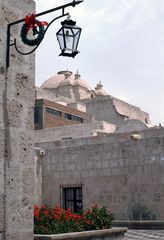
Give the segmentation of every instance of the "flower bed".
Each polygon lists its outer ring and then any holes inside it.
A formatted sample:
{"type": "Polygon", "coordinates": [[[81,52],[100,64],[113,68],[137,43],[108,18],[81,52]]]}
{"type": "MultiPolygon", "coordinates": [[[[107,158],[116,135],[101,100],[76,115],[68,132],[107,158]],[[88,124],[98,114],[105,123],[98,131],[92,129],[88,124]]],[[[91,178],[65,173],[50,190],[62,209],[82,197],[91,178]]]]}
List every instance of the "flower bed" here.
{"type": "Polygon", "coordinates": [[[85,211],[87,212],[81,213],[74,213],[70,210],[72,209],[65,210],[59,207],[51,208],[48,207],[44,205],[40,208],[37,206],[35,206],[34,213],[34,233],[37,234],[45,235],[50,234],[57,234],[75,232],[87,231],[92,230],[109,229],[111,226],[111,222],[113,219],[113,217],[110,211],[105,207],[100,208],[96,205],[92,207],[92,209],[85,211]]]}

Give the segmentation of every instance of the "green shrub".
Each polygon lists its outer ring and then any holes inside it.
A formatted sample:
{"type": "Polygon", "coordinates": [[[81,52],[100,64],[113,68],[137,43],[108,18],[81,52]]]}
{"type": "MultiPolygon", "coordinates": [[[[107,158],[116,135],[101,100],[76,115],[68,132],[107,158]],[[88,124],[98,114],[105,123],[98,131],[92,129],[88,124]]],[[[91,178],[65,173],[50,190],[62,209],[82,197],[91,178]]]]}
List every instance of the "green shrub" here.
{"type": "Polygon", "coordinates": [[[96,205],[90,210],[86,211],[86,213],[84,214],[86,217],[91,223],[91,224],[87,226],[87,225],[85,226],[86,230],[88,230],[105,229],[110,228],[111,224],[112,219],[113,221],[113,216],[110,212],[106,207],[98,208],[98,206],[96,205]]]}

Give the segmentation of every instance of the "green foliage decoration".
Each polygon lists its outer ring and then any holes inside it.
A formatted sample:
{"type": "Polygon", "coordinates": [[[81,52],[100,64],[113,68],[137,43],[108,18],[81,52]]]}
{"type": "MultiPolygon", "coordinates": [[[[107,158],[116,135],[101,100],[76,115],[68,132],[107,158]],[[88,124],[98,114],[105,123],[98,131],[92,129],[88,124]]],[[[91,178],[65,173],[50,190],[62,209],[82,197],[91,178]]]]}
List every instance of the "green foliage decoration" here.
{"type": "MultiPolygon", "coordinates": [[[[24,23],[21,30],[20,36],[23,43],[29,46],[35,46],[39,45],[42,40],[43,40],[45,31],[45,27],[40,25],[39,27],[38,25],[38,31],[36,35],[33,36],[36,36],[32,39],[31,39],[28,37],[29,31],[28,32],[29,28],[28,24],[24,23]]],[[[35,29],[36,32],[37,30],[35,27],[33,30],[35,29]]]]}

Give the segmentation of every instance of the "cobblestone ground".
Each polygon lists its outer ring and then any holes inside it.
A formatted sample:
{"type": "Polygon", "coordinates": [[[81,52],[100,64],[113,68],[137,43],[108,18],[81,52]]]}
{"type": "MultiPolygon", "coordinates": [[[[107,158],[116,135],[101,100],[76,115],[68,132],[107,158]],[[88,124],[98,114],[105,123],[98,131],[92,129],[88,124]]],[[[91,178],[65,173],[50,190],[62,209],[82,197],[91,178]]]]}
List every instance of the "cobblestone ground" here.
{"type": "Polygon", "coordinates": [[[125,236],[124,240],[164,240],[164,230],[128,230],[128,231],[125,235],[125,236]]]}

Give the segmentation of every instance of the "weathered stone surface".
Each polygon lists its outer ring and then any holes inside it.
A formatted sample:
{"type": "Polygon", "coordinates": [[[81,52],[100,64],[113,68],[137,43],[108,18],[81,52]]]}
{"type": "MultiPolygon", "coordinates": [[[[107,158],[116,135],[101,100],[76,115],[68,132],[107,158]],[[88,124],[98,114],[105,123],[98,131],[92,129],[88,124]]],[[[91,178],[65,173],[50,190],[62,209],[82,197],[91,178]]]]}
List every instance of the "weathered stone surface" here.
{"type": "MultiPolygon", "coordinates": [[[[12,0],[2,0],[0,8],[0,240],[7,240],[33,240],[33,192],[34,178],[32,168],[33,170],[33,158],[34,144],[33,140],[32,109],[34,102],[35,91],[34,88],[34,78],[35,74],[34,63],[34,55],[26,56],[22,56],[16,52],[13,46],[11,47],[10,58],[10,66],[6,71],[6,42],[7,24],[22,18],[35,11],[35,3],[31,0],[12,0]]],[[[15,37],[19,46],[23,51],[27,51],[29,48],[21,43],[20,36],[21,24],[11,27],[11,42],[15,37]]]]}
{"type": "Polygon", "coordinates": [[[8,103],[8,121],[7,125],[9,125],[13,127],[19,127],[21,124],[21,113],[23,109],[23,105],[20,103],[19,103],[14,100],[13,100],[9,102],[8,103]]]}
{"type": "Polygon", "coordinates": [[[28,100],[29,102],[31,101],[33,103],[34,84],[33,79],[30,78],[31,76],[21,73],[17,73],[16,77],[15,88],[16,92],[15,93],[15,97],[17,97],[19,99],[28,100]]]}
{"type": "Polygon", "coordinates": [[[47,129],[43,130],[38,130],[35,135],[35,141],[37,142],[42,140],[42,142],[51,141],[49,140],[55,141],[53,140],[58,140],[70,137],[75,138],[80,136],[83,137],[87,137],[93,135],[95,130],[97,129],[102,130],[105,132],[114,132],[114,131],[116,127],[115,125],[102,121],[98,122],[93,122],[81,124],[77,124],[72,126],[65,126],[54,128],[47,129]]]}
{"type": "Polygon", "coordinates": [[[124,238],[124,234],[126,233],[128,229],[126,228],[110,228],[112,229],[97,230],[80,232],[72,233],[61,234],[49,235],[34,235],[34,240],[64,240],[68,239],[73,240],[86,240],[84,239],[92,240],[90,239],[97,240],[116,240],[114,239],[120,240],[124,238]]]}
{"type": "Polygon", "coordinates": [[[1,193],[0,196],[0,210],[1,208],[0,215],[0,232],[3,231],[4,227],[4,197],[1,193]]]}
{"type": "Polygon", "coordinates": [[[164,129],[153,129],[139,132],[141,138],[137,140],[130,139],[131,133],[118,134],[114,134],[103,136],[80,138],[60,141],[55,141],[45,142],[38,142],[36,146],[43,148],[46,153],[40,161],[39,166],[42,167],[43,175],[42,183],[43,191],[43,202],[54,206],[54,204],[64,204],[61,197],[62,185],[71,185],[82,184],[83,192],[83,204],[84,208],[88,208],[97,203],[102,206],[106,206],[110,208],[115,215],[116,219],[128,219],[143,218],[161,220],[164,218],[163,204],[164,198],[164,143],[163,139],[164,133],[164,129]]]}

